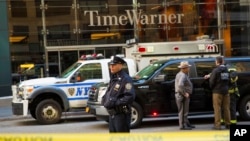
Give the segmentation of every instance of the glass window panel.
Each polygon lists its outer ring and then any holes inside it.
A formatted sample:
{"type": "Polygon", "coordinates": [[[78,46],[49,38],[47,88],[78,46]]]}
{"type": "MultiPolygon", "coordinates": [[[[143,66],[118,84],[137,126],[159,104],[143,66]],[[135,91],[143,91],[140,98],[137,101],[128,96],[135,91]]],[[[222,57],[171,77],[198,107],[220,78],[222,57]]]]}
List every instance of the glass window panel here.
{"type": "Polygon", "coordinates": [[[212,72],[212,71],[215,67],[215,62],[213,61],[209,62],[196,62],[195,64],[198,78],[199,77],[203,77],[208,74],[212,72]]]}
{"type": "MultiPolygon", "coordinates": [[[[45,13],[47,17],[55,16],[66,15],[70,15],[72,7],[72,1],[70,0],[44,0],[44,2],[46,6],[46,10],[45,10],[46,12],[45,13]]],[[[41,0],[35,0],[36,9],[36,13],[37,17],[41,17],[42,16],[41,7],[40,8],[41,4],[41,0]]]]}
{"type": "Polygon", "coordinates": [[[27,17],[27,10],[26,3],[25,1],[17,0],[11,0],[10,2],[11,16],[14,17],[27,17]]]}

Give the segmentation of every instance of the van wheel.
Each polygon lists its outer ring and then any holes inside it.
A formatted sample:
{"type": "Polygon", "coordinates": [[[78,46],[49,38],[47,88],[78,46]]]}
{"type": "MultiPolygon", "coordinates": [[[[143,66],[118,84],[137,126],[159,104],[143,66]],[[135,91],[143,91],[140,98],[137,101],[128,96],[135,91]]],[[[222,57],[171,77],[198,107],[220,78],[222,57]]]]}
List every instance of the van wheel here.
{"type": "Polygon", "coordinates": [[[131,119],[130,128],[135,128],[141,125],[142,120],[143,116],[143,112],[141,107],[138,103],[134,102],[133,103],[131,109],[131,119]]]}
{"type": "Polygon", "coordinates": [[[40,102],[37,106],[36,111],[36,117],[37,121],[41,124],[53,124],[59,122],[61,118],[62,113],[62,109],[60,105],[55,101],[51,99],[46,99],[48,100],[44,100],[40,102]]]}
{"type": "Polygon", "coordinates": [[[241,101],[240,100],[239,111],[240,117],[244,120],[250,120],[250,95],[243,97],[241,101]]]}

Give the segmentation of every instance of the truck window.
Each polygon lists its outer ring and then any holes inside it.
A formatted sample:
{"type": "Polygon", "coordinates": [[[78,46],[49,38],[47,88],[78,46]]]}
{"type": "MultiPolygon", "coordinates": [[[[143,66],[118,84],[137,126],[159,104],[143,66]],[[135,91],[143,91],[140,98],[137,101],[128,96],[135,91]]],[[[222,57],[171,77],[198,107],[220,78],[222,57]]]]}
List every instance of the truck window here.
{"type": "Polygon", "coordinates": [[[90,64],[86,64],[82,66],[79,70],[81,77],[82,81],[89,79],[100,79],[104,78],[102,76],[102,71],[101,64],[99,63],[92,63],[90,64]]]}
{"type": "Polygon", "coordinates": [[[231,64],[236,67],[237,72],[249,72],[250,70],[250,62],[235,62],[231,64]]]}
{"type": "Polygon", "coordinates": [[[180,70],[178,67],[179,63],[177,63],[169,65],[162,69],[161,74],[164,74],[167,81],[169,81],[174,80],[176,75],[180,70]]]}
{"type": "Polygon", "coordinates": [[[64,71],[62,72],[61,76],[62,78],[66,78],[76,69],[82,64],[78,62],[77,62],[73,64],[64,71]]]}
{"type": "Polygon", "coordinates": [[[208,74],[212,72],[212,71],[216,66],[215,67],[215,62],[213,61],[209,62],[195,62],[196,69],[197,73],[197,77],[203,77],[208,74]]]}
{"type": "Polygon", "coordinates": [[[155,63],[149,65],[144,68],[136,74],[134,78],[138,80],[146,80],[150,78],[158,69],[159,71],[159,68],[163,66],[163,63],[159,62],[155,62],[155,63]]]}

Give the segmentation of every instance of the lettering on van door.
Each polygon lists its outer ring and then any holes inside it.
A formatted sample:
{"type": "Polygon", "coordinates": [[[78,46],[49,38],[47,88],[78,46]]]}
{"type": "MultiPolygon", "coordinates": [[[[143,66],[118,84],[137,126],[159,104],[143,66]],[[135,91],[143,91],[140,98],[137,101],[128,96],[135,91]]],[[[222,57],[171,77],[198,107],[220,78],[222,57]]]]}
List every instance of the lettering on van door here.
{"type": "Polygon", "coordinates": [[[68,96],[73,97],[87,97],[88,93],[87,93],[90,87],[90,85],[85,85],[87,86],[77,86],[73,87],[75,86],[72,87],[62,88],[65,93],[67,93],[68,96]]]}
{"type": "Polygon", "coordinates": [[[90,87],[77,87],[76,96],[78,96],[85,95],[83,96],[87,95],[87,93],[90,87]]]}

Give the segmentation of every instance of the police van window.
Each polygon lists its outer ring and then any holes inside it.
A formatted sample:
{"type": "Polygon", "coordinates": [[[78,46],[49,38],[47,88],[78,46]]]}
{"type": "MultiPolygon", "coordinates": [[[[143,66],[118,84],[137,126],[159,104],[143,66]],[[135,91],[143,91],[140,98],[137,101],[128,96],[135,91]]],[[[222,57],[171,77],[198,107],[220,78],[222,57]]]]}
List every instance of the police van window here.
{"type": "Polygon", "coordinates": [[[207,62],[195,62],[196,69],[197,73],[197,77],[203,77],[208,74],[212,72],[213,68],[215,68],[215,62],[214,61],[211,61],[207,62]]]}
{"type": "Polygon", "coordinates": [[[161,74],[165,74],[165,77],[167,81],[169,81],[174,80],[176,75],[180,70],[178,67],[179,63],[177,63],[169,65],[162,69],[161,74]]]}
{"type": "Polygon", "coordinates": [[[79,70],[80,75],[81,77],[81,81],[83,81],[89,79],[102,79],[102,73],[101,64],[99,63],[92,63],[90,64],[86,64],[82,66],[79,70]]]}

